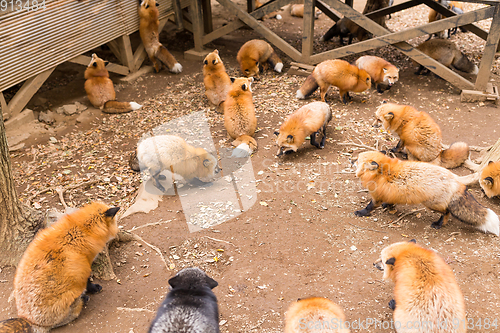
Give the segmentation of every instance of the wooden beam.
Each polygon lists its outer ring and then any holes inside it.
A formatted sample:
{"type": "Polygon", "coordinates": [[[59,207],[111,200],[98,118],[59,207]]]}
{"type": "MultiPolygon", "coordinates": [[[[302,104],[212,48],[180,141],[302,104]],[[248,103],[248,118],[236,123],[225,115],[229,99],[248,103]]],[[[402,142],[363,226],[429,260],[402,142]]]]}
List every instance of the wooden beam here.
{"type": "Polygon", "coordinates": [[[110,49],[114,55],[118,58],[119,61],[123,64],[124,62],[120,53],[120,51],[118,43],[116,40],[113,40],[105,44],[110,48],[110,49]]]}
{"type": "Polygon", "coordinates": [[[341,19],[340,18],[337,14],[332,11],[330,7],[326,5],[323,1],[319,0],[316,0],[316,4],[317,8],[321,10],[324,14],[334,21],[336,22],[341,19]]]}
{"type": "Polygon", "coordinates": [[[54,70],[57,67],[53,67],[37,75],[32,77],[25,81],[25,82],[13,98],[12,98],[7,107],[10,112],[10,117],[12,118],[18,115],[24,108],[28,103],[32,97],[46,80],[54,70]]]}
{"type": "Polygon", "coordinates": [[[494,7],[491,6],[482,8],[474,12],[468,12],[456,17],[451,17],[433,22],[426,25],[413,28],[393,33],[384,34],[384,35],[350,45],[334,49],[311,57],[312,63],[317,63],[329,59],[340,58],[352,54],[363,52],[375,48],[382,47],[421,36],[434,33],[448,29],[452,27],[456,26],[457,22],[462,22],[466,23],[489,18],[494,14],[494,7]]]}
{"type": "Polygon", "coordinates": [[[1,111],[3,116],[3,120],[6,120],[10,118],[10,114],[9,109],[7,103],[3,94],[3,92],[0,92],[0,103],[1,111]]]}
{"type": "Polygon", "coordinates": [[[211,1],[209,0],[202,0],[203,19],[204,23],[204,31],[206,34],[212,32],[213,30],[212,12],[211,7],[211,1]]]}
{"type": "Polygon", "coordinates": [[[192,21],[193,28],[194,42],[194,51],[199,52],[203,52],[203,40],[202,40],[204,28],[203,17],[202,7],[201,2],[203,0],[191,0],[191,5],[189,10],[192,21]]]}
{"type": "MultiPolygon", "coordinates": [[[[180,1],[181,0],[173,0],[174,13],[175,21],[178,30],[184,30],[183,23],[182,11],[182,7],[180,1]]],[[[207,1],[210,2],[210,0],[207,1]]]]}
{"type": "Polygon", "coordinates": [[[128,67],[131,72],[135,71],[136,69],[134,65],[134,57],[130,41],[130,37],[128,35],[124,35],[116,39],[121,57],[122,64],[127,67],[128,67]]]}
{"type": "MultiPolygon", "coordinates": [[[[216,0],[227,10],[232,14],[236,15],[243,22],[265,38],[269,40],[273,45],[277,47],[285,53],[294,60],[298,61],[301,57],[301,53],[291,46],[281,38],[268,28],[257,21],[254,17],[240,9],[236,4],[229,0],[216,0]]],[[[271,4],[272,5],[281,1],[279,0],[271,4]]],[[[267,5],[264,7],[268,7],[271,5],[267,5]]]]}
{"type": "Polygon", "coordinates": [[[410,8],[417,6],[421,4],[421,2],[416,0],[411,0],[399,4],[383,8],[366,14],[366,16],[373,19],[373,18],[391,14],[397,12],[410,8]]]}
{"type": "Polygon", "coordinates": [[[315,0],[310,0],[308,1],[304,1],[303,25],[302,44],[301,54],[302,53],[301,61],[308,63],[313,52],[314,33],[315,9],[315,0]]]}
{"type": "Polygon", "coordinates": [[[251,13],[256,10],[255,5],[255,0],[247,0],[247,12],[249,13],[251,13]]]}
{"type": "MultiPolygon", "coordinates": [[[[124,66],[113,63],[109,63],[106,65],[106,69],[110,72],[116,73],[122,75],[128,75],[130,72],[129,68],[124,66]]],[[[80,55],[76,57],[69,60],[67,61],[74,63],[86,66],[88,66],[92,59],[91,57],[85,56],[84,55],[80,55]]]]}
{"type": "Polygon", "coordinates": [[[485,91],[487,84],[489,80],[491,69],[491,65],[495,59],[495,55],[498,45],[500,37],[500,5],[495,5],[495,10],[490,28],[490,32],[487,39],[486,44],[484,48],[483,55],[478,73],[475,84],[474,89],[480,91],[485,91]]]}

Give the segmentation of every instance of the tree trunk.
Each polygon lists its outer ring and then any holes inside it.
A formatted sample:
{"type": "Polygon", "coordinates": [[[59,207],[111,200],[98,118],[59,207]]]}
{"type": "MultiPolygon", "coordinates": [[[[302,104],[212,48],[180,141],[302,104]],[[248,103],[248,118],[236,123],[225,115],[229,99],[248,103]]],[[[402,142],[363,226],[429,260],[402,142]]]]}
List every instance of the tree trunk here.
{"type": "Polygon", "coordinates": [[[481,173],[485,166],[491,161],[495,162],[500,161],[500,138],[494,145],[481,154],[479,158],[480,164],[474,163],[468,159],[464,164],[464,166],[476,172],[466,176],[459,177],[459,180],[466,185],[470,185],[475,183],[479,181],[481,173]]]}
{"type": "Polygon", "coordinates": [[[3,120],[3,116],[0,115],[0,266],[16,265],[30,242],[36,233],[43,225],[43,214],[30,208],[18,200],[12,175],[8,145],[3,120]]]}

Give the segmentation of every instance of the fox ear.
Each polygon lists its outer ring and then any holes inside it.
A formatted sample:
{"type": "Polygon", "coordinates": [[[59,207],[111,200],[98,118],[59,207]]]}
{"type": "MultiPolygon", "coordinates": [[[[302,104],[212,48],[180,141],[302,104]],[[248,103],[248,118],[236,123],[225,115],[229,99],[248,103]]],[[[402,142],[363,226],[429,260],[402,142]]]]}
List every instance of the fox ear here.
{"type": "Polygon", "coordinates": [[[394,265],[395,263],[395,258],[393,257],[389,258],[385,263],[387,265],[394,265]]]}
{"type": "Polygon", "coordinates": [[[279,136],[279,131],[274,131],[274,134],[277,136],[279,136]]]}
{"type": "Polygon", "coordinates": [[[416,242],[417,244],[416,239],[412,239],[408,242],[415,243],[416,245],[416,242]]]}
{"type": "Polygon", "coordinates": [[[485,184],[485,185],[489,187],[490,188],[492,188],[493,187],[494,181],[492,177],[487,177],[483,180],[485,184]]]}
{"type": "Polygon", "coordinates": [[[205,59],[204,62],[205,66],[206,65],[208,64],[208,60],[205,59]]]}
{"type": "Polygon", "coordinates": [[[294,137],[292,135],[288,135],[287,138],[287,143],[293,143],[294,141],[294,137]]]}
{"type": "Polygon", "coordinates": [[[97,67],[97,62],[93,62],[92,65],[93,67],[97,67]]]}
{"type": "Polygon", "coordinates": [[[209,159],[205,159],[203,162],[204,167],[209,167],[210,160],[209,159]]]}
{"type": "Polygon", "coordinates": [[[157,8],[159,5],[159,3],[157,1],[156,4],[157,8]]]}
{"type": "Polygon", "coordinates": [[[232,77],[230,79],[232,83],[234,83],[236,78],[232,77]]]}
{"type": "Polygon", "coordinates": [[[248,88],[246,84],[243,84],[241,87],[243,91],[247,90],[248,88]]]}
{"type": "Polygon", "coordinates": [[[488,165],[495,162],[492,161],[489,161],[488,164],[488,165]]]}
{"type": "Polygon", "coordinates": [[[218,55],[219,53],[220,52],[216,49],[212,52],[218,55]]]}
{"type": "Polygon", "coordinates": [[[208,276],[207,275],[205,279],[207,284],[211,289],[212,289],[218,286],[218,282],[208,276]]]}
{"type": "Polygon", "coordinates": [[[120,207],[113,207],[115,208],[111,208],[104,212],[104,216],[107,217],[114,217],[118,211],[119,211],[120,207]]]}
{"type": "Polygon", "coordinates": [[[388,69],[387,71],[387,68],[383,68],[383,72],[386,73],[387,73],[388,69]]]}
{"type": "Polygon", "coordinates": [[[105,66],[109,64],[109,61],[105,61],[107,60],[103,61],[105,66]]]}
{"type": "Polygon", "coordinates": [[[377,162],[373,161],[370,163],[369,170],[373,171],[374,170],[375,170],[379,168],[379,164],[377,162]]]}
{"type": "Polygon", "coordinates": [[[145,9],[148,9],[149,8],[149,4],[146,4],[145,7],[145,9]]]}
{"type": "Polygon", "coordinates": [[[173,277],[168,280],[169,285],[173,288],[175,288],[177,286],[180,281],[179,280],[179,276],[177,275],[173,277]]]}
{"type": "Polygon", "coordinates": [[[394,113],[391,112],[387,113],[385,116],[384,114],[384,118],[388,121],[393,119],[394,117],[394,113]]]}

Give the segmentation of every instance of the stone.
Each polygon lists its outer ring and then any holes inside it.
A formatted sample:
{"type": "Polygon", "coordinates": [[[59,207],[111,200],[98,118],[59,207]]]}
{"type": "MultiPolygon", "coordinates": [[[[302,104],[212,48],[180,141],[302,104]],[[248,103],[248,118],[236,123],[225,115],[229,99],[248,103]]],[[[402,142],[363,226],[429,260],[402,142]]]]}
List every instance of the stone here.
{"type": "Polygon", "coordinates": [[[16,116],[12,118],[5,122],[5,128],[7,132],[13,130],[15,130],[21,127],[26,124],[35,120],[35,117],[33,111],[29,109],[26,109],[20,113],[16,116]]]}
{"type": "Polygon", "coordinates": [[[70,105],[65,105],[63,106],[64,114],[68,115],[72,115],[77,113],[78,112],[77,107],[76,105],[68,104],[70,105]]]}
{"type": "Polygon", "coordinates": [[[52,111],[48,111],[46,112],[40,112],[38,119],[39,121],[50,125],[54,123],[55,121],[54,114],[52,111]]]}
{"type": "Polygon", "coordinates": [[[81,112],[87,110],[88,107],[85,105],[78,102],[75,102],[75,106],[76,106],[78,112],[81,112]]]}

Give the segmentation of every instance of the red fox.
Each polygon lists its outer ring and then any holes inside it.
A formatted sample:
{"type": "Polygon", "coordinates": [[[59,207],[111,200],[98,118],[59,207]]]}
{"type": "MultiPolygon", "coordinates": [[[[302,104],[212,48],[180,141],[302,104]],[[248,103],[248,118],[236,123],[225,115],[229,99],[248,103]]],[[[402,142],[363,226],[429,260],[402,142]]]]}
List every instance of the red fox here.
{"type": "Polygon", "coordinates": [[[438,221],[432,223],[431,227],[438,229],[447,223],[450,215],[484,232],[489,232],[499,236],[499,218],[493,211],[479,204],[463,184],[458,181],[458,177],[445,168],[424,162],[402,161],[395,158],[390,158],[382,153],[373,151],[359,154],[357,165],[356,176],[361,179],[362,186],[368,190],[372,198],[366,208],[355,212],[355,216],[368,216],[372,210],[382,204],[422,204],[432,210],[443,214],[438,221]]]}
{"type": "Polygon", "coordinates": [[[491,198],[495,196],[500,196],[500,161],[496,162],[490,161],[488,165],[481,171],[480,180],[480,185],[483,190],[488,197],[491,198]]]}
{"type": "Polygon", "coordinates": [[[336,36],[339,36],[339,41],[341,45],[345,45],[344,42],[344,38],[348,36],[348,45],[352,44],[353,38],[356,37],[360,42],[369,38],[369,33],[351,20],[346,17],[344,17],[338,21],[320,38],[320,42],[325,42],[331,39],[336,36]]]}
{"type": "Polygon", "coordinates": [[[322,332],[327,333],[349,333],[349,323],[345,323],[345,316],[343,310],[335,303],[325,298],[319,297],[312,297],[304,299],[300,299],[296,302],[292,303],[288,309],[286,315],[284,333],[318,333],[322,332]]]}
{"type": "Polygon", "coordinates": [[[231,85],[231,81],[230,78],[226,72],[225,67],[219,55],[218,49],[213,51],[214,52],[208,54],[204,60],[203,72],[204,78],[204,83],[206,91],[205,93],[210,102],[223,110],[223,106],[221,105],[225,100],[231,85]]]}
{"type": "Polygon", "coordinates": [[[234,139],[233,145],[238,149],[244,151],[249,154],[257,148],[257,141],[253,138],[257,125],[257,120],[255,114],[255,110],[252,98],[251,84],[254,78],[242,78],[231,78],[232,84],[226,100],[224,104],[224,120],[225,127],[230,137],[234,139]]]}
{"type": "Polygon", "coordinates": [[[154,66],[156,72],[160,71],[162,67],[162,63],[168,67],[171,72],[176,73],[182,72],[182,66],[175,58],[159,41],[159,12],[157,7],[159,4],[154,0],[140,0],[140,5],[138,10],[139,14],[140,22],[139,30],[141,39],[147,53],[154,66]]]}
{"type": "MultiPolygon", "coordinates": [[[[302,19],[304,12],[304,4],[291,4],[290,7],[290,12],[291,16],[301,17],[302,19]]],[[[322,12],[317,8],[315,8],[315,19],[318,19],[322,12]]]]}
{"type": "Polygon", "coordinates": [[[166,190],[160,182],[166,177],[160,174],[164,170],[172,171],[183,177],[186,181],[193,182],[200,178],[212,178],[220,171],[217,161],[218,159],[201,147],[196,148],[190,145],[182,138],[174,135],[160,135],[147,138],[139,142],[136,155],[130,159],[129,163],[133,171],[148,170],[153,180],[156,187],[163,192],[166,190]]]}
{"type": "Polygon", "coordinates": [[[458,167],[465,162],[469,154],[469,148],[467,144],[463,142],[455,142],[447,150],[442,150],[442,138],[440,128],[426,112],[417,110],[410,106],[387,103],[381,105],[376,112],[377,119],[373,126],[382,124],[385,129],[394,133],[398,136],[400,140],[396,147],[390,151],[397,152],[404,148],[408,153],[409,160],[416,160],[433,163],[449,169],[458,167]]]}
{"type": "Polygon", "coordinates": [[[355,64],[358,68],[366,71],[370,76],[372,80],[376,85],[376,88],[379,93],[383,93],[384,90],[388,90],[398,81],[399,77],[399,69],[387,61],[381,58],[374,56],[362,56],[356,60],[355,64]],[[382,87],[385,86],[385,89],[382,87]]]}
{"type": "Polygon", "coordinates": [[[85,71],[84,76],[86,80],[84,86],[89,100],[94,107],[99,108],[105,113],[110,113],[114,114],[119,113],[124,113],[139,109],[142,106],[134,102],[119,102],[115,100],[115,91],[113,86],[113,82],[109,78],[109,74],[105,66],[105,62],[95,54],[92,54],[92,60],[85,71]]]}
{"type": "Polygon", "coordinates": [[[48,332],[53,328],[65,325],[77,318],[88,299],[87,293],[99,292],[102,288],[98,285],[90,283],[91,265],[95,257],[104,249],[106,242],[115,237],[118,231],[115,215],[120,207],[110,208],[101,202],[94,202],[69,215],[65,215],[52,226],[42,230],[38,233],[28,247],[21,260],[16,271],[14,282],[14,293],[18,316],[29,322],[32,326],[33,332],[48,332]]]}
{"type": "MultiPolygon", "coordinates": [[[[467,58],[452,41],[444,39],[437,38],[435,39],[428,40],[416,47],[416,48],[430,57],[444,65],[450,68],[455,68],[463,72],[471,74],[478,74],[478,67],[467,58]]],[[[420,64],[416,74],[419,75],[426,68],[420,64]]]]}
{"type": "Polygon", "coordinates": [[[279,148],[277,154],[277,156],[294,152],[301,146],[307,136],[310,136],[310,143],[317,148],[324,148],[326,137],[326,128],[332,117],[332,113],[330,107],[325,102],[314,102],[301,107],[287,117],[281,126],[279,131],[276,131],[277,138],[276,142],[279,148]],[[322,136],[321,143],[316,142],[316,137],[320,132],[322,136]]]}
{"type": "Polygon", "coordinates": [[[382,250],[381,258],[374,263],[375,267],[384,272],[383,278],[395,282],[394,293],[394,298],[389,304],[390,308],[394,310],[394,324],[396,332],[435,333],[463,333],[467,331],[467,325],[464,298],[456,281],[452,270],[438,254],[431,250],[426,249],[418,245],[413,240],[409,242],[401,242],[390,245],[382,250]],[[421,327],[414,326],[417,322],[421,327]]]}
{"type": "MultiPolygon", "coordinates": [[[[443,4],[458,15],[460,15],[464,13],[463,3],[459,1],[447,1],[447,5],[443,4]]],[[[435,9],[430,8],[428,18],[430,23],[447,17],[439,13],[434,10],[435,9]]],[[[435,35],[437,35],[441,38],[449,38],[454,34],[457,32],[457,28],[453,28],[448,30],[448,34],[446,36],[446,33],[441,33],[435,35]]],[[[461,32],[466,32],[467,30],[465,28],[461,27],[459,28],[463,31],[461,32]]],[[[431,34],[428,39],[432,38],[431,34]]],[[[437,1],[440,2],[442,1],[437,1]]]]}
{"type": "Polygon", "coordinates": [[[358,92],[363,92],[371,87],[371,77],[365,70],[361,70],[357,67],[348,63],[347,61],[336,59],[322,62],[315,67],[311,75],[309,75],[304,83],[298,91],[296,95],[298,99],[304,99],[311,95],[320,86],[321,101],[326,102],[325,97],[329,87],[332,85],[338,87],[341,100],[345,104],[347,104],[350,98],[349,91],[358,92]]]}
{"type": "Polygon", "coordinates": [[[283,67],[283,63],[272,47],[266,42],[262,40],[258,40],[254,39],[247,42],[242,46],[238,52],[237,57],[241,72],[247,77],[259,76],[259,73],[268,68],[268,62],[276,72],[281,73],[283,67]],[[262,67],[262,70],[259,68],[262,67]]]}
{"type": "MultiPolygon", "coordinates": [[[[281,20],[282,18],[282,16],[277,12],[279,11],[274,11],[270,13],[263,16],[261,19],[263,21],[270,18],[276,18],[277,20],[281,20]]],[[[259,0],[255,0],[255,8],[257,9],[263,6],[265,4],[262,4],[259,0]]]]}

